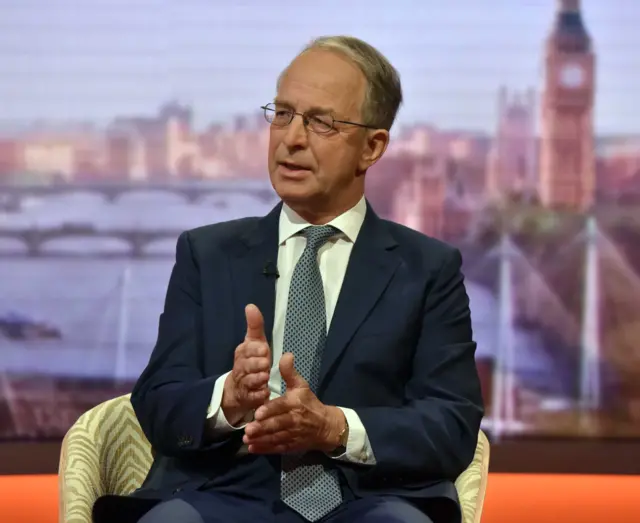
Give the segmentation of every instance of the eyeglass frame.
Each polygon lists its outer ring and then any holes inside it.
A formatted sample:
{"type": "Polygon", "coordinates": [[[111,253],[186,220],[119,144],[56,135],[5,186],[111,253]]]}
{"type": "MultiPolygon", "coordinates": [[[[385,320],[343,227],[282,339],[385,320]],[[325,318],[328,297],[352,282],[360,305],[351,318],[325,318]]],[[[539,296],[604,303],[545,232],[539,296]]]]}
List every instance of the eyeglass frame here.
{"type": "Polygon", "coordinates": [[[268,111],[272,111],[275,113],[277,103],[271,102],[261,107],[263,111],[265,119],[269,124],[284,128],[291,124],[296,115],[301,116],[305,129],[309,130],[317,134],[327,134],[335,130],[335,123],[340,123],[368,129],[378,129],[377,127],[365,124],[344,120],[339,120],[329,113],[324,113],[331,118],[331,126],[326,132],[319,132],[309,128],[309,114],[295,111],[290,107],[286,109],[291,115],[288,123],[281,125],[275,124],[267,118],[268,111]]]}

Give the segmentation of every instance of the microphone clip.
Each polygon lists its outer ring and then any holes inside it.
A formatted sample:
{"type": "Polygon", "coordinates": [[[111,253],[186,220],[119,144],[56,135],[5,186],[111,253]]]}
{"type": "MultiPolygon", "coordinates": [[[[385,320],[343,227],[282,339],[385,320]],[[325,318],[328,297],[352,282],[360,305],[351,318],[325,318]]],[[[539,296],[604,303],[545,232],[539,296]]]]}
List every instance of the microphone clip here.
{"type": "Polygon", "coordinates": [[[279,278],[279,272],[277,266],[274,262],[270,261],[267,261],[264,266],[262,272],[266,277],[279,278]]]}

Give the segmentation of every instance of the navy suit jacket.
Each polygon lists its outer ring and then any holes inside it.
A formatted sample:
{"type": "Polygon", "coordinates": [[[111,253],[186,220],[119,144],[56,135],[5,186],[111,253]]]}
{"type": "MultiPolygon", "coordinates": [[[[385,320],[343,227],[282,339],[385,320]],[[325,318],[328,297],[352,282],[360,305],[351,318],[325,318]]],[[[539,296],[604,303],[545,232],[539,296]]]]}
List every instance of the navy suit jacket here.
{"type": "MultiPolygon", "coordinates": [[[[479,380],[475,364],[469,303],[461,271],[461,255],[457,249],[403,226],[379,218],[369,206],[363,225],[354,246],[326,342],[317,397],[325,403],[355,409],[365,427],[377,462],[373,467],[331,460],[357,496],[395,494],[422,504],[436,523],[460,521],[460,510],[453,482],[473,459],[483,409],[479,380]]],[[[157,456],[144,486],[134,496],[163,500],[179,489],[200,489],[206,484],[229,485],[249,459],[262,459],[277,471],[277,457],[234,457],[242,443],[240,431],[213,442],[205,438],[206,414],[216,379],[232,368],[235,347],[243,341],[246,330],[244,307],[253,302],[264,314],[267,337],[272,333],[275,298],[275,278],[263,273],[266,262],[277,260],[280,203],[266,217],[242,219],[201,227],[182,233],[177,242],[176,257],[159,323],[158,339],[148,364],[135,386],[131,399],[137,417],[157,456]]]]}

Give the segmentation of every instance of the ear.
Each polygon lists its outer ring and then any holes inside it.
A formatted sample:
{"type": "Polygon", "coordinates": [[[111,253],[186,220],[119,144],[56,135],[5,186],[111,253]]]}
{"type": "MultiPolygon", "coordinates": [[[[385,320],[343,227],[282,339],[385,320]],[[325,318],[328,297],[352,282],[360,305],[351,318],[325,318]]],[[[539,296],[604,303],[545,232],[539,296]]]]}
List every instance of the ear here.
{"type": "Polygon", "coordinates": [[[369,130],[366,136],[362,154],[359,163],[358,167],[361,172],[365,171],[379,160],[385,152],[389,142],[390,137],[388,131],[384,129],[369,130]]]}

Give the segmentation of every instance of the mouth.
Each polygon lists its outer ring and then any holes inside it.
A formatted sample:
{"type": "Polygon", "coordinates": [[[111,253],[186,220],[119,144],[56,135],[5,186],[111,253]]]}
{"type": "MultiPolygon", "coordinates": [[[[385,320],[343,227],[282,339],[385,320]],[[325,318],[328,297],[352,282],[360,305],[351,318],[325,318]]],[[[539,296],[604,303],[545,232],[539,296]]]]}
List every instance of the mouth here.
{"type": "Polygon", "coordinates": [[[311,169],[307,166],[293,162],[289,161],[282,161],[277,163],[285,174],[290,176],[301,175],[308,173],[311,169]]]}

